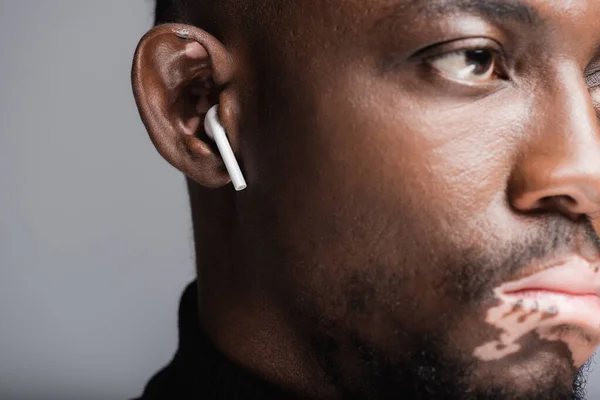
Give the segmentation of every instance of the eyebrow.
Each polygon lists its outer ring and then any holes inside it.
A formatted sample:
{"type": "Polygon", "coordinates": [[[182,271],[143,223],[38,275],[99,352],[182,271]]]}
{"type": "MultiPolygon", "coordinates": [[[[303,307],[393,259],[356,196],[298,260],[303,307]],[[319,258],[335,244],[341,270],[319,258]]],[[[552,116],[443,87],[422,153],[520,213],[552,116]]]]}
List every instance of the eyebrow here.
{"type": "Polygon", "coordinates": [[[518,0],[406,0],[392,7],[391,13],[383,18],[381,22],[399,17],[406,17],[405,12],[415,12],[419,17],[436,18],[450,14],[466,13],[467,14],[476,15],[496,21],[513,22],[530,25],[540,25],[543,21],[537,10],[533,7],[518,0]]]}

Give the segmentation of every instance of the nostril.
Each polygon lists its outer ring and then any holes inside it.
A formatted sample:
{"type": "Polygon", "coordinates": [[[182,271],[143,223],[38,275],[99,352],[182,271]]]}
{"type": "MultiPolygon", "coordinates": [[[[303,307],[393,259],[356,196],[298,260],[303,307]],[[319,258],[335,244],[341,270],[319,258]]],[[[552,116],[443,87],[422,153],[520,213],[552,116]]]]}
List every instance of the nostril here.
{"type": "Polygon", "coordinates": [[[566,195],[556,195],[552,196],[547,196],[543,197],[538,200],[538,206],[544,208],[549,208],[556,207],[557,205],[573,207],[577,204],[576,200],[570,196],[566,195]]]}
{"type": "Polygon", "coordinates": [[[581,204],[573,197],[568,195],[557,195],[555,196],[547,196],[539,199],[538,204],[539,208],[559,212],[566,215],[574,220],[578,218],[582,214],[579,208],[581,208],[581,204]]]}
{"type": "Polygon", "coordinates": [[[572,196],[566,195],[557,195],[559,196],[554,196],[554,201],[555,201],[562,206],[569,207],[570,209],[577,206],[578,205],[578,201],[574,198],[572,196]]]}

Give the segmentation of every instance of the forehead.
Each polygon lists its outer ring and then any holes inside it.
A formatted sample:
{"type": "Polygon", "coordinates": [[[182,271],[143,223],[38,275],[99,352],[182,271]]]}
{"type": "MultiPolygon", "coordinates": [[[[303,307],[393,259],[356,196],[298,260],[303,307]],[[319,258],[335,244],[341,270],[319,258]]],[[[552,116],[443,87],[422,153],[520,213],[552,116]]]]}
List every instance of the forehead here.
{"type": "Polygon", "coordinates": [[[265,53],[264,47],[269,47],[270,59],[278,59],[292,69],[315,69],[323,72],[321,59],[357,59],[374,53],[403,56],[419,47],[467,37],[484,37],[495,28],[508,38],[508,45],[512,45],[546,58],[575,60],[580,65],[586,64],[599,55],[600,31],[600,0],[327,0],[304,0],[282,1],[279,7],[273,8],[258,25],[258,31],[244,38],[253,37],[251,46],[257,51],[265,53]]]}
{"type": "Polygon", "coordinates": [[[423,14],[435,14],[467,12],[471,11],[476,12],[481,10],[491,13],[529,12],[532,17],[538,15],[547,20],[567,18],[574,19],[586,17],[593,18],[598,15],[589,15],[595,11],[600,11],[600,0],[594,0],[372,0],[368,1],[358,0],[339,0],[323,2],[318,0],[302,1],[302,6],[311,9],[328,8],[337,10],[339,15],[344,15],[346,10],[351,10],[355,16],[376,15],[383,11],[404,12],[408,15],[412,13],[423,14]]]}
{"type": "Polygon", "coordinates": [[[339,28],[346,32],[354,30],[364,32],[374,25],[384,22],[397,25],[400,30],[411,25],[436,24],[438,18],[466,15],[474,15],[491,20],[508,19],[530,25],[559,27],[580,33],[585,30],[589,36],[600,31],[600,0],[367,0],[335,0],[331,1],[313,0],[296,1],[293,6],[285,7],[284,13],[297,17],[298,22],[311,26],[323,25],[335,29],[339,28]]]}

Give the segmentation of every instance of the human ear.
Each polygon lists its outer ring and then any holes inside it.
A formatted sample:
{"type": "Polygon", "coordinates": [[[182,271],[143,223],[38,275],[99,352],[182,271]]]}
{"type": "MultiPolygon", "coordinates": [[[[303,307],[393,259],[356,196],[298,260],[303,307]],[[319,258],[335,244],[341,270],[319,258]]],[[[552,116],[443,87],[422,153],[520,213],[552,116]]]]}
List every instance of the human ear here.
{"type": "Polygon", "coordinates": [[[209,109],[219,103],[219,120],[227,132],[234,154],[238,154],[236,120],[237,99],[232,90],[228,89],[234,72],[232,58],[223,45],[214,37],[197,27],[180,24],[163,24],[153,28],[140,40],[134,56],[132,71],[132,83],[135,100],[142,120],[153,143],[159,152],[170,164],[201,185],[212,188],[224,186],[231,180],[217,148],[204,130],[204,119],[209,109]]]}

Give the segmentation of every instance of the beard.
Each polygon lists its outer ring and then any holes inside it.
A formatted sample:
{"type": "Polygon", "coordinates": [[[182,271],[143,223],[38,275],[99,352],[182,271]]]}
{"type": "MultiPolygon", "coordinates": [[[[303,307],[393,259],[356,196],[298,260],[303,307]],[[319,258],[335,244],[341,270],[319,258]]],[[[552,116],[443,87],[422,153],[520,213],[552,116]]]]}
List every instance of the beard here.
{"type": "Polygon", "coordinates": [[[359,352],[358,362],[360,373],[351,380],[339,375],[339,366],[331,361],[336,359],[340,349],[330,337],[315,336],[314,347],[320,355],[321,364],[333,385],[342,389],[342,399],[351,399],[461,400],[585,400],[585,389],[590,361],[578,370],[573,381],[567,381],[551,376],[541,379],[534,380],[535,384],[524,389],[514,386],[491,383],[474,387],[471,378],[475,374],[477,363],[466,359],[454,359],[444,356],[443,339],[434,335],[422,336],[413,342],[414,348],[401,357],[390,357],[389,352],[379,351],[370,344],[358,339],[355,335],[353,345],[359,352]]]}
{"type": "MultiPolygon", "coordinates": [[[[410,318],[424,310],[418,300],[408,300],[409,295],[400,301],[406,310],[401,313],[386,299],[403,297],[399,293],[416,282],[400,272],[395,276],[386,272],[395,269],[382,266],[364,269],[364,277],[355,270],[351,277],[340,277],[340,295],[336,297],[335,309],[343,312],[323,312],[323,303],[327,296],[306,292],[296,297],[293,308],[298,330],[308,343],[330,384],[338,389],[344,399],[513,400],[584,400],[586,378],[589,362],[578,370],[567,364],[571,355],[563,349],[556,351],[561,344],[547,343],[532,334],[522,346],[534,361],[534,372],[518,375],[513,371],[498,379],[491,373],[482,373],[482,362],[472,357],[473,349],[481,343],[472,339],[455,344],[462,333],[457,322],[463,313],[471,321],[470,326],[474,332],[492,329],[476,315],[494,305],[493,288],[519,274],[524,266],[542,258],[578,247],[600,248],[597,235],[589,221],[569,224],[560,218],[548,218],[532,236],[522,237],[501,246],[473,248],[458,252],[436,268],[443,284],[432,289],[438,294],[440,314],[423,313],[435,321],[436,329],[422,328],[410,318]],[[536,353],[552,354],[540,362],[536,353]],[[371,334],[377,329],[387,331],[385,335],[371,334]],[[373,321],[381,322],[381,315],[390,320],[382,324],[373,321]],[[377,277],[374,271],[384,271],[377,277]],[[371,323],[379,328],[369,327],[371,323]]],[[[516,356],[500,361],[492,370],[503,376],[504,369],[533,362],[516,356]]],[[[477,338],[477,334],[466,331],[464,335],[477,338]]]]}

